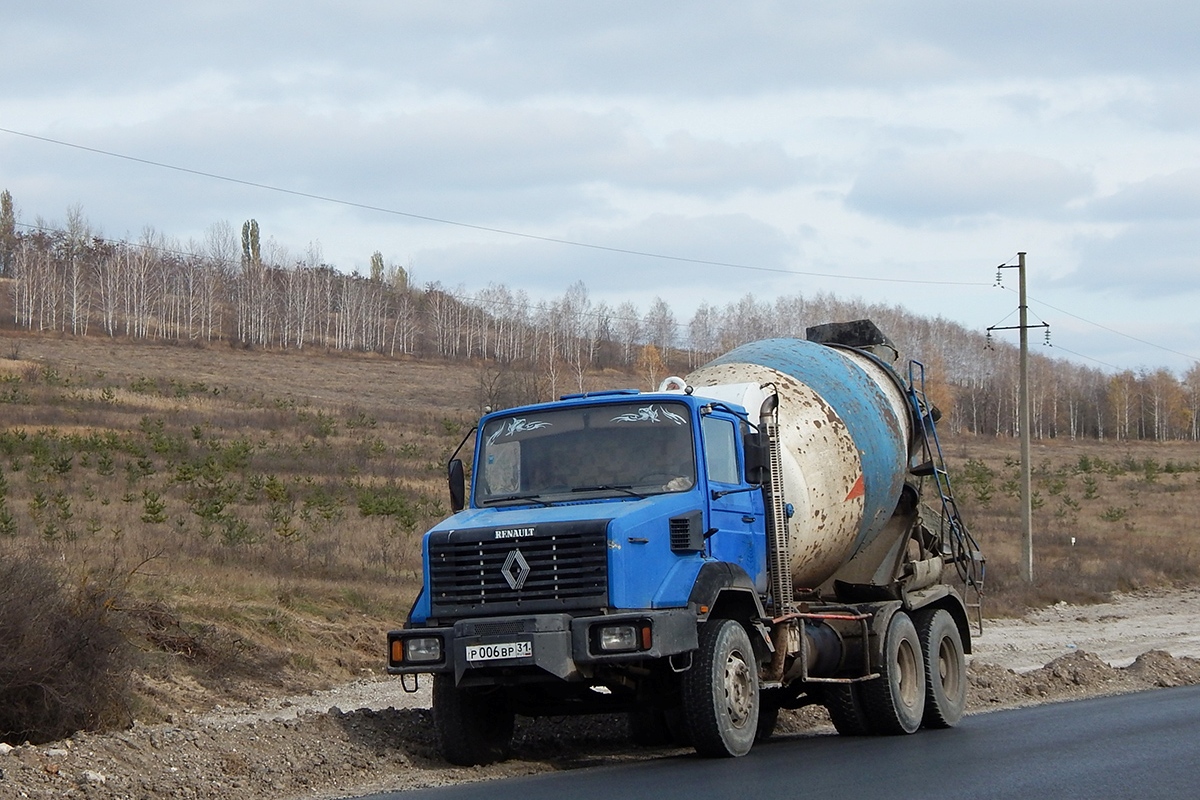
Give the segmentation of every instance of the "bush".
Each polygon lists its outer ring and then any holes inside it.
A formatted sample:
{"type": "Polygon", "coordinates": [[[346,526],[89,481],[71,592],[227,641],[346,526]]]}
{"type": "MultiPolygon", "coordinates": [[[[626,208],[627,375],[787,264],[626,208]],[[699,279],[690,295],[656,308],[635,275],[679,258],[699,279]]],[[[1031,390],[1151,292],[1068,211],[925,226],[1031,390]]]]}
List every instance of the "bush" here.
{"type": "Polygon", "coordinates": [[[23,556],[0,559],[0,739],[15,745],[27,741],[40,743],[65,737],[79,730],[100,730],[130,724],[130,648],[114,616],[116,594],[110,585],[90,581],[70,590],[46,564],[23,556]]]}

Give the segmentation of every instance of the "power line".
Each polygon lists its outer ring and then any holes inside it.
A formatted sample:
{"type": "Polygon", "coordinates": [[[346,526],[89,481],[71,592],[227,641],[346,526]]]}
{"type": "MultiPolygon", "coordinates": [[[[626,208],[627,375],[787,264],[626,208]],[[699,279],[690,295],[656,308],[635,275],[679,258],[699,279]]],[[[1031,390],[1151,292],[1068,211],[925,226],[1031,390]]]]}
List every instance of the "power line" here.
{"type": "MultiPolygon", "coordinates": [[[[115,240],[93,235],[88,237],[89,241],[96,241],[109,245],[130,247],[157,253],[185,257],[192,257],[198,254],[173,249],[166,247],[123,239],[115,240]]],[[[48,234],[67,234],[65,229],[27,223],[15,222],[15,226],[48,234]]]]}
{"type": "MultiPolygon", "coordinates": [[[[421,221],[543,242],[639,257],[702,265],[789,275],[884,283],[976,287],[989,285],[982,282],[942,281],[838,274],[774,268],[757,265],[701,259],[611,246],[541,235],[420,214],[306,192],[190,168],[0,127],[0,132],[104,156],[263,190],[421,221]]],[[[1042,300],[1030,297],[1034,301],[1078,320],[1132,341],[1198,362],[1200,358],[1131,335],[1064,310],[1042,300]]],[[[1077,353],[1071,354],[1117,369],[1102,361],[1077,353]]]]}
{"type": "Polygon", "coordinates": [[[0,132],[73,149],[206,178],[328,203],[427,222],[536,241],[646,258],[701,265],[789,275],[884,283],[955,286],[985,286],[989,284],[978,282],[944,281],[837,274],[766,267],[758,265],[702,259],[612,246],[534,234],[410,212],[281,187],[166,163],[0,127],[0,132]]]}
{"type": "Polygon", "coordinates": [[[1083,359],[1090,361],[1118,372],[1123,371],[1120,367],[1084,354],[1079,353],[1052,343],[1047,343],[1048,346],[1083,359]]]}
{"type": "MultiPolygon", "coordinates": [[[[1186,358],[1194,362],[1200,362],[1200,357],[1164,346],[1132,335],[1065,310],[1043,300],[1030,296],[1030,300],[1080,321],[1123,338],[1176,355],[1186,358]]],[[[1086,356],[1081,356],[1100,363],[1105,363],[1086,356]]],[[[1002,287],[1010,291],[1014,291],[1008,287],[1002,287]]]]}

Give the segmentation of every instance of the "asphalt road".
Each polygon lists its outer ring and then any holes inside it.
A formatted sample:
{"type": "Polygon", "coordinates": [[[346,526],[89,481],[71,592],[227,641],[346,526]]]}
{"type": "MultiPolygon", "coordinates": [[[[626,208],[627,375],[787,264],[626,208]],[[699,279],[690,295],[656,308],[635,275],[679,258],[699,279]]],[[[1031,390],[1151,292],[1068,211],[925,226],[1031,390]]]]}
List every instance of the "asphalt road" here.
{"type": "Polygon", "coordinates": [[[757,746],[747,758],[711,761],[687,755],[654,761],[407,792],[372,795],[370,800],[637,800],[696,800],[700,798],[784,798],[788,800],[850,798],[987,800],[991,798],[1115,798],[1179,800],[1200,797],[1200,685],[997,712],[967,717],[953,730],[925,731],[907,737],[847,738],[834,735],[783,738],[757,746]]]}

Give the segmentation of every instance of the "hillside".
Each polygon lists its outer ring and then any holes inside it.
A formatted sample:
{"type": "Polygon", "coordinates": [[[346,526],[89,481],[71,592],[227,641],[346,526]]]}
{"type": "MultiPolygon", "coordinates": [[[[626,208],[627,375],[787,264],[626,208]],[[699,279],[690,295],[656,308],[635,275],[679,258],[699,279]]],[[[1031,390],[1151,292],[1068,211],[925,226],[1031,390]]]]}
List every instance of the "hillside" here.
{"type": "MultiPolygon", "coordinates": [[[[140,647],[133,715],[144,722],[271,693],[322,687],[381,671],[383,633],[403,620],[419,583],[419,535],[447,512],[443,464],[477,417],[494,371],[475,365],[308,350],[281,352],[6,333],[0,365],[1,549],[34,556],[58,570],[69,587],[104,581],[113,587],[116,615],[140,647]]],[[[985,612],[1012,615],[1061,601],[1097,602],[1115,591],[1195,584],[1200,564],[1188,523],[1200,514],[1200,448],[1193,444],[1040,440],[1034,445],[1037,581],[1029,587],[1014,576],[1017,556],[1016,442],[1006,438],[961,436],[943,442],[965,516],[989,559],[985,612]]],[[[645,378],[613,371],[586,375],[588,387],[640,385],[645,378]]]]}
{"type": "Polygon", "coordinates": [[[420,532],[446,513],[443,462],[472,424],[475,387],[461,369],[365,356],[336,356],[34,337],[6,343],[8,352],[19,346],[19,359],[0,360],[0,475],[3,479],[0,547],[58,564],[68,585],[100,580],[113,582],[122,597],[122,617],[144,649],[136,715],[153,721],[184,708],[258,695],[263,683],[292,689],[322,685],[379,669],[383,631],[402,621],[418,584],[420,532]]]}

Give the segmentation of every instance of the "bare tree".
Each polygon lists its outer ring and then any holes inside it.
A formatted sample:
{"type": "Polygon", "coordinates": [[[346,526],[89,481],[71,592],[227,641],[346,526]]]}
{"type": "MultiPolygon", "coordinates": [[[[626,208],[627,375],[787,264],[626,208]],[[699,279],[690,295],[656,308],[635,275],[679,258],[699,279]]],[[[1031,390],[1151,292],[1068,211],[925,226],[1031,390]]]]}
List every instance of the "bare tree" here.
{"type": "Polygon", "coordinates": [[[641,317],[635,305],[628,301],[624,301],[617,307],[614,317],[614,325],[621,351],[621,365],[629,366],[633,365],[635,356],[635,346],[642,336],[641,317]]]}
{"type": "Polygon", "coordinates": [[[203,277],[202,313],[206,339],[211,340],[221,335],[223,328],[221,311],[224,303],[228,301],[230,292],[235,291],[234,282],[239,255],[238,237],[229,221],[221,221],[211,225],[205,234],[205,271],[203,277]]]}
{"type": "Polygon", "coordinates": [[[719,330],[719,313],[714,307],[707,303],[701,303],[694,313],[688,325],[688,338],[689,366],[694,367],[703,360],[715,354],[717,350],[719,330]]]}
{"type": "Polygon", "coordinates": [[[62,255],[66,268],[66,293],[65,304],[71,332],[76,335],[86,335],[88,317],[90,310],[90,286],[87,279],[87,265],[88,247],[93,236],[91,227],[87,221],[80,204],[75,204],[68,209],[62,255]]]}
{"type": "Polygon", "coordinates": [[[656,346],[663,367],[669,366],[670,361],[670,351],[674,347],[677,336],[677,321],[668,304],[660,297],[655,297],[643,321],[645,334],[648,342],[656,346]]]}
{"type": "Polygon", "coordinates": [[[104,333],[110,337],[115,337],[118,325],[120,289],[122,281],[121,266],[125,263],[120,251],[128,245],[114,245],[110,243],[104,243],[97,248],[92,263],[92,275],[93,285],[99,304],[100,320],[104,333]]]}

